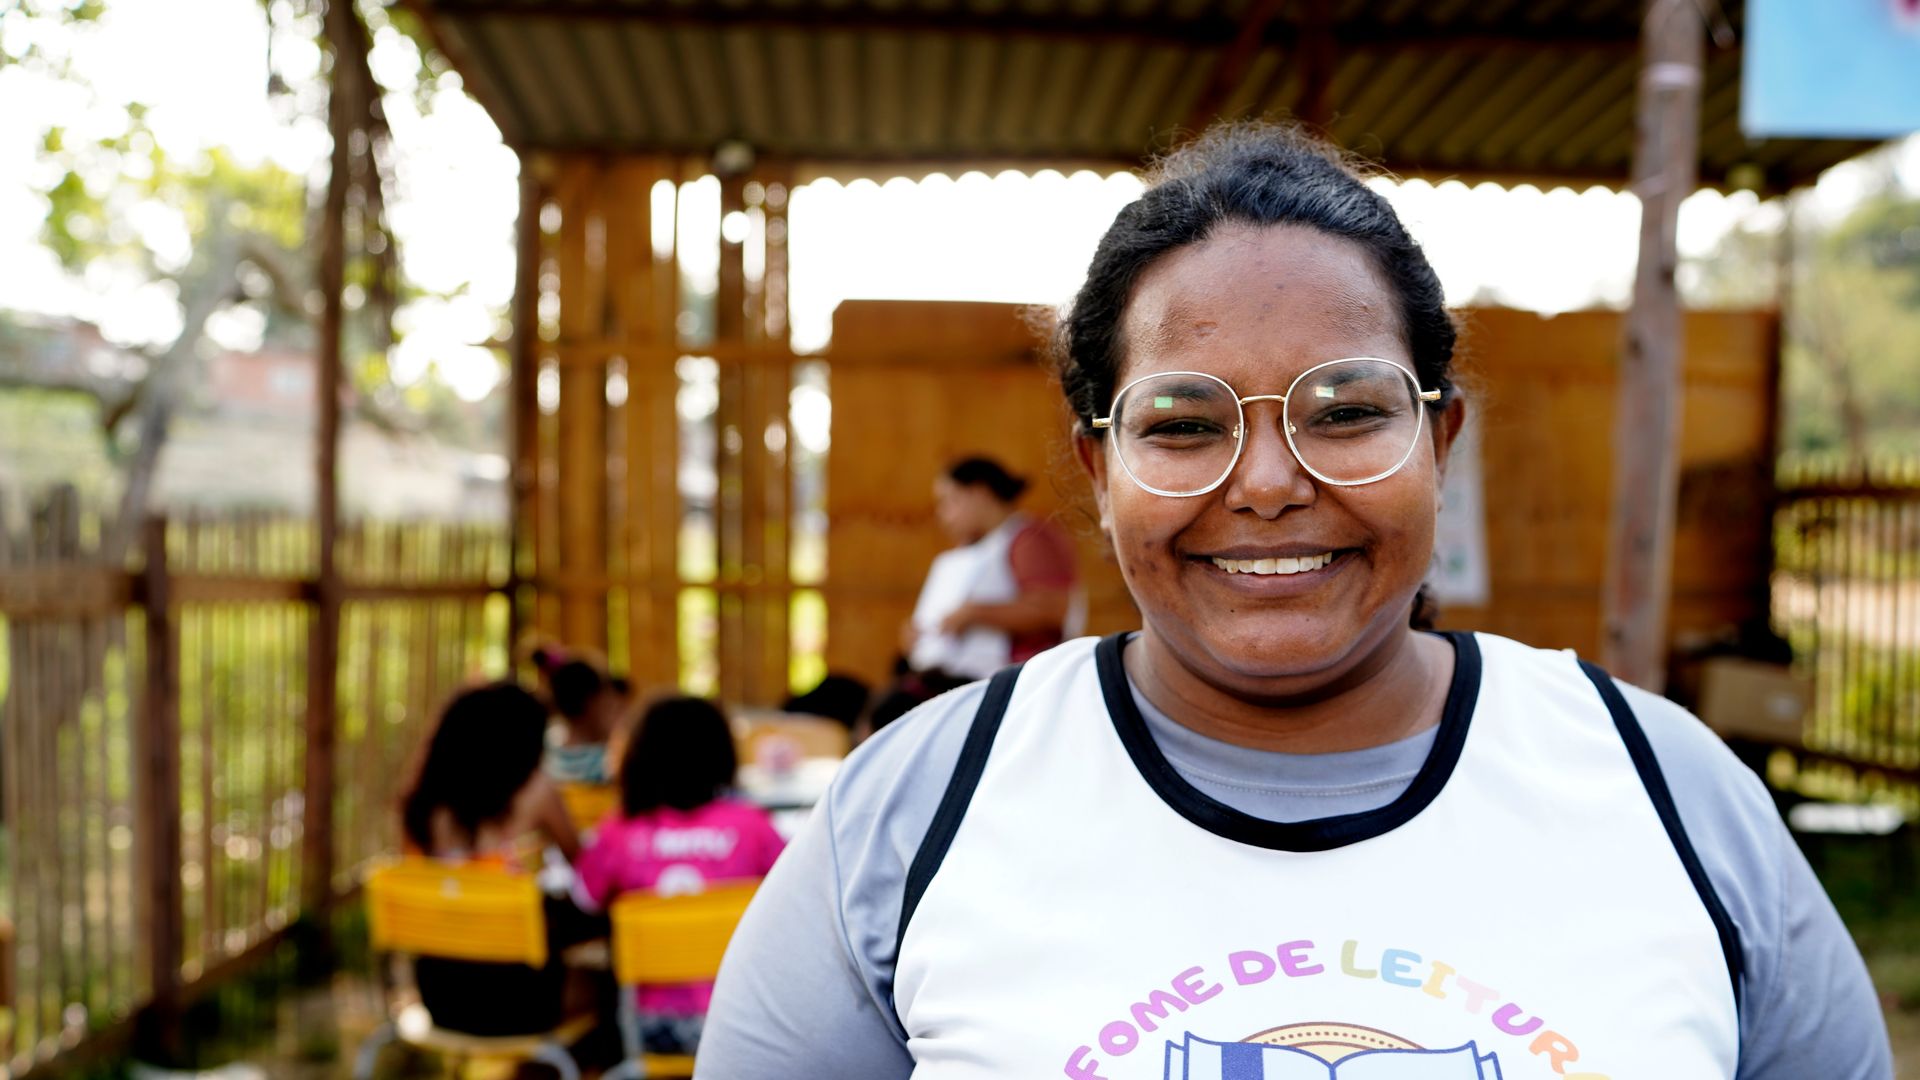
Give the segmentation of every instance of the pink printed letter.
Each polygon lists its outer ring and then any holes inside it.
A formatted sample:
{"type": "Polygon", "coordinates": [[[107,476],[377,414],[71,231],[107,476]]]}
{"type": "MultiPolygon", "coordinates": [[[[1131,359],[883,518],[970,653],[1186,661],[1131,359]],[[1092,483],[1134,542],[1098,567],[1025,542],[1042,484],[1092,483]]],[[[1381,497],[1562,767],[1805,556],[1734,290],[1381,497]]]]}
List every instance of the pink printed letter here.
{"type": "Polygon", "coordinates": [[[1134,1024],[1144,1032],[1156,1031],[1156,1020],[1165,1021],[1170,1015],[1169,1007],[1176,1012],[1184,1012],[1190,1007],[1185,1000],[1163,990],[1156,989],[1149,994],[1146,1001],[1133,1004],[1130,1011],[1134,1024]]]}
{"type": "Polygon", "coordinates": [[[1516,1018],[1521,1015],[1521,1010],[1516,1004],[1508,1003],[1497,1010],[1493,1017],[1494,1024],[1501,1030],[1509,1035],[1522,1036],[1530,1034],[1542,1026],[1542,1018],[1532,1017],[1523,1023],[1516,1022],[1516,1018]]]}
{"type": "Polygon", "coordinates": [[[1065,1074],[1074,1080],[1107,1080],[1098,1071],[1098,1060],[1086,1060],[1092,1052],[1092,1047],[1082,1046],[1075,1050],[1065,1067],[1065,1074]]]}
{"type": "Polygon", "coordinates": [[[1281,966],[1287,976],[1295,978],[1319,974],[1325,970],[1323,965],[1313,962],[1307,954],[1315,945],[1311,940],[1298,940],[1284,943],[1278,947],[1277,954],[1281,966]]]}
{"type": "Polygon", "coordinates": [[[1114,1056],[1123,1056],[1139,1046],[1139,1034],[1133,1026],[1125,1021],[1115,1021],[1103,1027],[1099,1035],[1099,1042],[1103,1050],[1114,1056]]]}
{"type": "Polygon", "coordinates": [[[1223,991],[1224,987],[1217,983],[1209,985],[1201,983],[1202,967],[1196,966],[1179,973],[1175,978],[1174,987],[1188,1002],[1196,1005],[1215,996],[1223,991]]]}
{"type": "Polygon", "coordinates": [[[1229,961],[1236,983],[1243,986],[1264,982],[1276,973],[1277,967],[1275,961],[1262,952],[1252,951],[1238,951],[1230,954],[1229,961]]]}

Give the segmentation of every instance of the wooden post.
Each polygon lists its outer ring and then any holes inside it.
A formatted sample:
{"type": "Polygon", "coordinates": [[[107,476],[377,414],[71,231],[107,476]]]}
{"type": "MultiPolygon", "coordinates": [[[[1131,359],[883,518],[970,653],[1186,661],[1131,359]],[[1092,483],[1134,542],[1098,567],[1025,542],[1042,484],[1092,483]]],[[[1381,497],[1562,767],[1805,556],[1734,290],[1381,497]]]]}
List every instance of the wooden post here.
{"type": "Polygon", "coordinates": [[[746,448],[749,455],[747,599],[749,603],[753,677],[750,693],[756,704],[776,705],[788,695],[789,644],[790,440],[788,413],[793,367],[788,333],[786,215],[792,174],[784,170],[765,176],[760,207],[765,221],[764,272],[756,294],[755,317],[749,331],[759,344],[751,374],[750,414],[753,418],[752,435],[746,448]]]}
{"type": "Polygon", "coordinates": [[[558,543],[562,636],[568,645],[604,651],[607,643],[608,516],[607,509],[607,354],[605,346],[607,303],[606,171],[598,160],[577,157],[566,162],[561,194],[559,352],[560,378],[558,450],[559,532],[558,543]]]}
{"type": "Polygon", "coordinates": [[[511,430],[508,501],[509,529],[508,588],[510,648],[518,643],[527,626],[532,598],[521,595],[524,582],[536,573],[531,546],[535,518],[538,512],[538,413],[537,398],[539,269],[541,258],[540,210],[545,196],[534,174],[536,161],[530,153],[522,158],[520,211],[516,226],[517,258],[508,393],[511,430]]]}
{"type": "Polygon", "coordinates": [[[1619,677],[1656,691],[1664,682],[1672,545],[1676,508],[1683,326],[1675,279],[1678,205],[1695,187],[1705,27],[1694,0],[1646,0],[1632,179],[1642,206],[1639,253],[1631,308],[1625,319],[1615,420],[1615,463],[1610,542],[1605,583],[1603,637],[1606,665],[1619,677]]]}
{"type": "Polygon", "coordinates": [[[184,931],[184,901],[181,878],[182,863],[179,689],[179,643],[170,594],[166,518],[153,516],[144,524],[142,546],[145,560],[141,594],[144,618],[144,690],[135,736],[136,849],[139,853],[137,894],[151,1000],[143,1014],[138,1049],[147,1060],[170,1065],[179,1058],[181,966],[184,931]]]}
{"type": "MultiPolygon", "coordinates": [[[[679,680],[678,629],[679,584],[678,539],[683,511],[678,484],[679,438],[677,406],[679,341],[677,323],[681,302],[677,255],[677,198],[665,211],[675,240],[663,258],[654,258],[648,235],[648,289],[644,303],[644,332],[638,335],[647,345],[638,367],[630,362],[629,430],[630,444],[630,508],[641,515],[635,525],[646,537],[645,559],[633,564],[630,603],[644,602],[650,609],[648,647],[634,659],[632,671],[641,684],[672,685],[679,680]]],[[[658,164],[658,176],[673,182],[677,193],[682,166],[664,158],[658,164]]]]}
{"type": "Polygon", "coordinates": [[[338,449],[341,419],[343,302],[346,250],[344,211],[351,170],[349,129],[360,88],[344,55],[359,44],[351,4],[329,3],[324,19],[334,56],[329,106],[329,126],[333,142],[330,174],[323,211],[318,282],[324,302],[316,367],[316,464],[317,582],[309,641],[304,785],[302,907],[320,932],[322,950],[333,891],[336,706],[340,595],[335,549],[338,530],[338,449]]]}
{"type": "Polygon", "coordinates": [[[745,456],[749,439],[745,345],[748,341],[743,242],[730,241],[724,233],[728,215],[745,212],[745,176],[736,174],[720,176],[722,231],[720,243],[714,334],[718,366],[718,402],[715,420],[717,442],[714,523],[717,545],[717,612],[718,698],[731,702],[745,702],[750,694],[747,671],[750,664],[745,605],[741,590],[745,577],[745,456]]]}
{"type": "Polygon", "coordinates": [[[1302,95],[1297,117],[1324,136],[1333,120],[1333,104],[1330,99],[1330,90],[1338,60],[1337,50],[1332,31],[1332,18],[1329,0],[1307,0],[1301,46],[1304,67],[1302,95]]]}

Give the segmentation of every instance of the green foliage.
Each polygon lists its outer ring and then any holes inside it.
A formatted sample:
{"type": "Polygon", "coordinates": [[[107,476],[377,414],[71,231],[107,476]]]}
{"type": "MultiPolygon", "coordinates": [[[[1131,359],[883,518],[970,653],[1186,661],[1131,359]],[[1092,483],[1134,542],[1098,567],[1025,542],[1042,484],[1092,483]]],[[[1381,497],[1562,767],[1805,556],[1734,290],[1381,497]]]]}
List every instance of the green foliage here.
{"type": "Polygon", "coordinates": [[[85,499],[99,501],[114,489],[114,466],[106,453],[98,432],[99,403],[83,394],[62,391],[31,389],[0,390],[0,463],[0,486],[9,486],[23,492],[37,492],[62,482],[74,485],[85,499]]]}
{"type": "Polygon", "coordinates": [[[193,258],[183,265],[170,265],[170,251],[157,250],[152,236],[132,226],[136,214],[162,207],[183,227],[198,254],[212,233],[231,230],[253,239],[262,251],[289,261],[299,258],[307,237],[308,199],[304,179],[270,162],[243,164],[226,148],[216,148],[193,160],[181,161],[163,150],[145,125],[140,109],[130,108],[126,130],[112,137],[74,144],[59,127],[48,130],[42,140],[42,159],[59,170],[56,181],[44,192],[50,206],[41,239],[71,272],[84,272],[99,259],[128,262],[152,277],[179,279],[184,293],[188,277],[228,270],[193,258]]]}
{"type": "Polygon", "coordinates": [[[1811,851],[1819,877],[1861,950],[1877,988],[1892,1010],[1920,1010],[1920,894],[1912,886],[1918,834],[1905,828],[1889,837],[1847,836],[1811,838],[1811,851]]]}
{"type": "Polygon", "coordinates": [[[1829,233],[1804,246],[1789,313],[1783,363],[1783,451],[1837,453],[1863,461],[1920,455],[1920,198],[1892,189],[1863,203],[1829,233]]]}

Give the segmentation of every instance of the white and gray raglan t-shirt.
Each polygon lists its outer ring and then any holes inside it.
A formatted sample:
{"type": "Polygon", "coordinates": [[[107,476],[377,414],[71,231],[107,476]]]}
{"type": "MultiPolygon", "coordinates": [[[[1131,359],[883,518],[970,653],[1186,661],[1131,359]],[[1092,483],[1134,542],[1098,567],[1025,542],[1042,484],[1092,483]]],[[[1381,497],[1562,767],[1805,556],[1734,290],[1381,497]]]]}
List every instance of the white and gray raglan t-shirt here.
{"type": "Polygon", "coordinates": [[[1892,1074],[1879,1010],[1858,955],[1756,779],[1684,710],[1586,670],[1572,658],[1487,635],[1452,635],[1457,669],[1442,724],[1400,743],[1337,755],[1280,755],[1218,744],[1155,712],[1124,678],[1122,637],[1070,643],[1028,662],[983,738],[984,683],[946,695],[892,726],[856,754],[748,913],[722,975],[698,1066],[703,1078],[1056,1076],[1166,1080],[1622,1077],[1879,1080],[1892,1074]]]}

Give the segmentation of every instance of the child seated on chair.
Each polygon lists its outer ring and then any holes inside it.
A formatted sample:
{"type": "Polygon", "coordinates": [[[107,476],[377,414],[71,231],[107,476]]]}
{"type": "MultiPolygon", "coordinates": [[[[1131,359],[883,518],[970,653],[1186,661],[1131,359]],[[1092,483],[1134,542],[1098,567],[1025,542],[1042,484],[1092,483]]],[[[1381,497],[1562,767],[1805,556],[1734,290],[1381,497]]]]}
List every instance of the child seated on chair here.
{"type": "MultiPolygon", "coordinates": [[[[570,860],[578,856],[580,844],[555,786],[540,772],[547,710],[537,697],[517,685],[501,682],[464,690],[447,703],[422,753],[416,776],[401,802],[402,831],[411,853],[448,861],[492,863],[511,873],[539,871],[544,849],[551,844],[570,860]]],[[[559,949],[605,932],[604,919],[584,915],[569,899],[548,899],[547,930],[554,959],[544,969],[423,957],[415,960],[415,980],[422,1001],[438,1026],[476,1034],[507,1035],[549,1030],[560,1018],[564,970],[557,960],[559,949]]]]}
{"type": "Polygon", "coordinates": [[[550,644],[536,647],[532,655],[554,710],[561,722],[550,729],[544,770],[555,780],[566,783],[605,784],[612,781],[607,744],[618,732],[630,704],[630,688],[626,680],[609,676],[597,663],[582,655],[572,655],[550,644]]]}
{"type": "MultiPolygon", "coordinates": [[[[622,810],[599,827],[595,840],[577,863],[576,900],[587,910],[601,910],[622,892],[648,890],[665,896],[703,891],[708,883],[763,877],[785,845],[764,809],[731,796],[737,762],[732,732],[725,714],[709,700],[679,696],[654,703],[640,720],[621,765],[622,810]]],[[[692,1053],[711,995],[711,983],[640,986],[638,1005],[643,1018],[642,1035],[648,1053],[692,1053]]]]}

